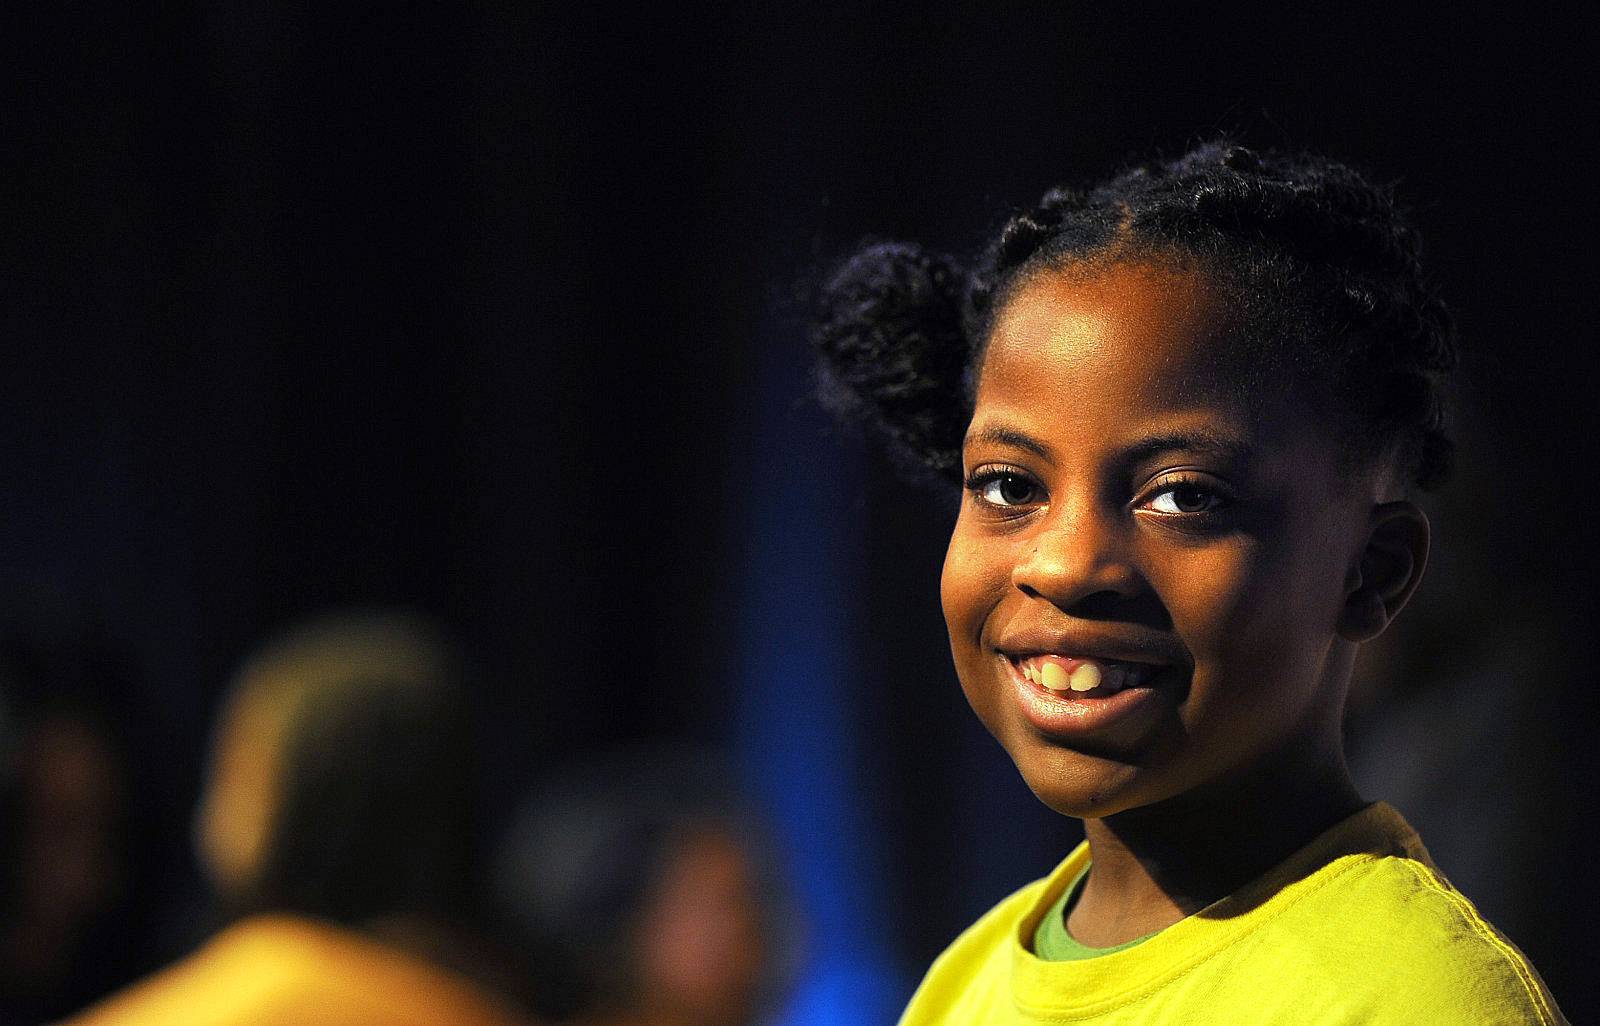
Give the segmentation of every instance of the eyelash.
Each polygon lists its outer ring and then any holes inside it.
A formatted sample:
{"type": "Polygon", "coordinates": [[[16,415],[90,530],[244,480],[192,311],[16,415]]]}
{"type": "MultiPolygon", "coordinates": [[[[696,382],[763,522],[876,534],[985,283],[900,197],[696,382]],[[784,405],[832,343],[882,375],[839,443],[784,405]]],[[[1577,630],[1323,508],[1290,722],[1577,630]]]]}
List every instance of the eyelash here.
{"type": "Polygon", "coordinates": [[[1012,511],[1018,509],[1019,504],[996,503],[982,495],[988,486],[1008,478],[1013,478],[1023,482],[1036,491],[1041,491],[1040,487],[1026,472],[1014,467],[1002,466],[991,466],[974,471],[968,476],[965,485],[975,501],[990,509],[1001,511],[1012,511]]]}
{"type": "MultiPolygon", "coordinates": [[[[1158,516],[1196,518],[1211,515],[1232,504],[1231,497],[1198,476],[1181,473],[1161,480],[1160,486],[1146,493],[1148,497],[1140,508],[1146,508],[1159,496],[1186,489],[1200,493],[1214,501],[1209,507],[1201,510],[1151,510],[1158,516]]],[[[982,495],[988,486],[1008,478],[1018,479],[1035,491],[1043,490],[1024,470],[1006,466],[992,466],[977,470],[968,476],[965,486],[976,501],[992,510],[1004,512],[1008,515],[1020,515],[1021,508],[1032,503],[1018,503],[1012,504],[995,502],[982,495]]]]}
{"type": "Polygon", "coordinates": [[[1149,493],[1147,505],[1158,496],[1187,489],[1201,494],[1213,500],[1211,505],[1201,510],[1189,510],[1155,511],[1158,515],[1167,516],[1200,517],[1215,513],[1231,504],[1231,498],[1221,490],[1198,476],[1179,473],[1161,481],[1160,486],[1149,493]]]}

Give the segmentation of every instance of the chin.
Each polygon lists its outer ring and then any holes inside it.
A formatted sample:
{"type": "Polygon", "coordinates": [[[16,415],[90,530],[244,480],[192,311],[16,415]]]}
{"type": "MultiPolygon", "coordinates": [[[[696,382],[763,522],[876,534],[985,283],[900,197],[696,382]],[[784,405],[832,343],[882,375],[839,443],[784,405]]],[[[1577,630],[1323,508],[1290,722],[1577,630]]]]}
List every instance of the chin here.
{"type": "Polygon", "coordinates": [[[1013,759],[1024,781],[1042,803],[1059,814],[1079,819],[1103,818],[1153,802],[1147,771],[1142,767],[1114,759],[1067,750],[1032,752],[1020,757],[1013,753],[1013,759]]]}

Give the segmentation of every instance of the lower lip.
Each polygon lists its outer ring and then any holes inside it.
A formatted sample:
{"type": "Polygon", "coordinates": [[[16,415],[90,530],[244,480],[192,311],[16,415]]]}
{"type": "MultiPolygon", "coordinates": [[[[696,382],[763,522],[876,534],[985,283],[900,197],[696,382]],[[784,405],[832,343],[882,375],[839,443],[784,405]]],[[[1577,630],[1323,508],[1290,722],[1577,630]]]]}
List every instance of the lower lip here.
{"type": "Polygon", "coordinates": [[[1093,738],[1131,721],[1159,714],[1167,699],[1169,689],[1147,685],[1125,688],[1117,693],[1100,697],[1079,697],[1073,692],[1057,693],[1030,682],[1010,659],[1002,655],[1000,659],[1013,687],[1021,713],[1034,727],[1044,734],[1067,740],[1093,738]]]}

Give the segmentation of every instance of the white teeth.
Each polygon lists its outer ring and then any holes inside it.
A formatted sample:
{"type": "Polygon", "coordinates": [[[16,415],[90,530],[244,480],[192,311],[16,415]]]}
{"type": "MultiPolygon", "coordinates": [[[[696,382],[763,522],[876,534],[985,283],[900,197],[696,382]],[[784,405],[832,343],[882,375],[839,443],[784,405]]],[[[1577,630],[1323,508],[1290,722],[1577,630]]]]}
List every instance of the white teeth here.
{"type": "Polygon", "coordinates": [[[1059,692],[1069,690],[1085,690],[1076,686],[1076,673],[1070,676],[1065,669],[1058,664],[1051,662],[1044,664],[1038,671],[1039,683],[1050,690],[1059,692]]]}
{"type": "Polygon", "coordinates": [[[1070,687],[1073,692],[1084,692],[1092,690],[1099,686],[1102,680],[1102,673],[1099,667],[1093,663],[1084,663],[1073,671],[1070,678],[1070,687]]]}
{"type": "Polygon", "coordinates": [[[1128,687],[1143,685],[1154,673],[1156,668],[1141,664],[1083,661],[1070,673],[1059,662],[1031,659],[1018,662],[1018,669],[1026,680],[1054,692],[1084,693],[1094,691],[1101,695],[1114,694],[1128,687]]]}

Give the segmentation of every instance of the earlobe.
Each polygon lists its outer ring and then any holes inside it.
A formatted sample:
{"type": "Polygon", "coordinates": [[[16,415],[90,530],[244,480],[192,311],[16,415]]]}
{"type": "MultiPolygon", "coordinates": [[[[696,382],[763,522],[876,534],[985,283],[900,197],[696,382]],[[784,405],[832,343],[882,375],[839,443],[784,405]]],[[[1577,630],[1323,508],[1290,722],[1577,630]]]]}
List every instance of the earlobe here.
{"type": "Polygon", "coordinates": [[[1366,641],[1379,635],[1407,602],[1421,580],[1429,549],[1430,525],[1425,513],[1413,502],[1403,500],[1379,504],[1373,510],[1366,543],[1348,577],[1345,601],[1338,627],[1339,636],[1354,642],[1366,641]]]}

